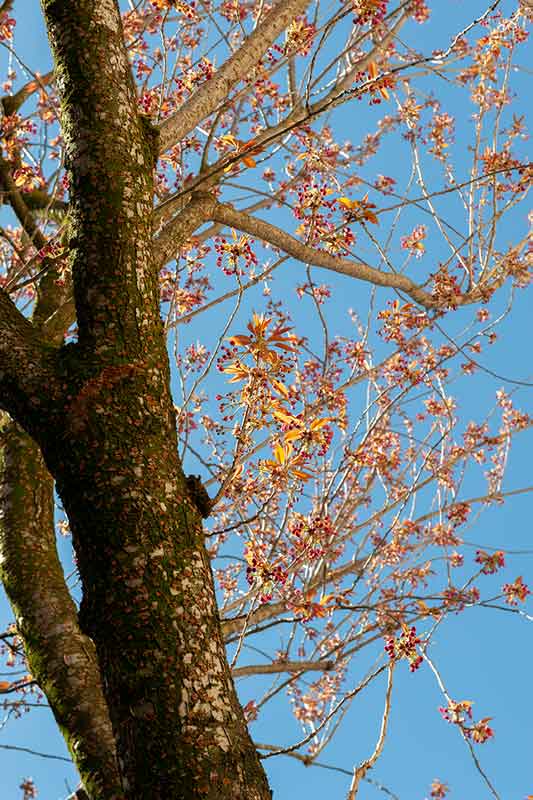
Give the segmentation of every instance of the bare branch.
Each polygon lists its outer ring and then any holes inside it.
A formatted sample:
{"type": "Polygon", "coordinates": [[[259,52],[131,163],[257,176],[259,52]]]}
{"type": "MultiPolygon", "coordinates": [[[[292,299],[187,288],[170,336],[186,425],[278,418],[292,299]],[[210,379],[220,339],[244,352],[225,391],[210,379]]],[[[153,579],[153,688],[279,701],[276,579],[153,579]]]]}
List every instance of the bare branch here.
{"type": "MultiPolygon", "coordinates": [[[[263,604],[253,611],[249,620],[249,625],[256,624],[281,614],[287,610],[284,602],[263,604]]],[[[242,615],[234,618],[221,621],[222,630],[225,637],[229,636],[230,634],[240,632],[245,624],[247,615],[242,615]]]]}
{"type": "Polygon", "coordinates": [[[11,751],[21,752],[46,759],[57,760],[71,764],[71,759],[65,757],[52,754],[45,753],[28,748],[19,746],[12,745],[0,744],[0,749],[11,751]]]}
{"type": "MultiPolygon", "coordinates": [[[[288,752],[281,754],[298,761],[307,767],[315,767],[333,771],[352,777],[353,771],[337,766],[323,763],[316,760],[314,756],[310,754],[304,754],[296,752],[288,752]]],[[[364,776],[363,780],[368,783],[375,786],[378,789],[394,800],[399,800],[398,796],[380,782],[364,776]]],[[[269,744],[255,742],[256,746],[260,749],[268,751],[274,751],[279,749],[276,746],[269,744]]]]}
{"type": "MultiPolygon", "coordinates": [[[[227,637],[233,633],[241,632],[246,623],[250,627],[280,615],[287,611],[287,606],[285,602],[280,601],[275,603],[267,603],[260,606],[249,615],[240,615],[233,618],[222,620],[221,623],[224,636],[227,637]]],[[[334,583],[347,575],[354,574],[360,575],[366,564],[366,559],[360,559],[358,560],[352,560],[341,566],[331,571],[328,581],[334,583]]],[[[306,591],[311,591],[321,584],[322,578],[317,578],[309,583],[306,587],[306,591]]]]}
{"type": "Polygon", "coordinates": [[[417,302],[427,308],[437,307],[438,303],[432,295],[420,287],[406,276],[401,274],[386,273],[370,266],[363,262],[357,262],[335,256],[307,245],[276,226],[238,210],[227,204],[217,203],[214,210],[213,221],[225,224],[257,237],[290,255],[303,263],[320,267],[379,286],[394,288],[407,294],[417,302]]]}
{"type": "Polygon", "coordinates": [[[383,665],[367,675],[354,689],[346,693],[333,707],[311,733],[298,742],[294,744],[260,756],[263,760],[278,755],[280,755],[295,751],[306,744],[316,736],[324,727],[331,718],[338,713],[341,708],[355,697],[369,685],[371,681],[384,671],[387,665],[383,665]]]}
{"type": "Polygon", "coordinates": [[[177,112],[162,122],[159,127],[160,139],[160,152],[164,152],[184,138],[200,122],[215,110],[219,104],[227,100],[231,88],[250,73],[269,47],[297,15],[302,13],[309,4],[309,0],[279,0],[263,21],[245,41],[237,52],[233,54],[215,74],[213,78],[205,83],[177,112]]]}
{"type": "Polygon", "coordinates": [[[157,264],[161,267],[173,258],[179,248],[194,232],[200,225],[211,218],[216,204],[215,198],[211,195],[205,193],[192,196],[191,200],[186,207],[166,224],[154,240],[154,258],[157,264]]]}
{"type": "Polygon", "coordinates": [[[0,156],[0,184],[4,190],[8,198],[10,204],[25,232],[32,243],[38,250],[42,249],[46,243],[46,239],[39,229],[21,193],[17,187],[11,175],[11,168],[8,162],[0,156]]]}
{"type": "Polygon", "coordinates": [[[251,675],[266,674],[289,673],[301,673],[311,671],[328,671],[332,670],[334,666],[334,662],[330,660],[325,660],[321,661],[314,661],[276,662],[269,664],[248,665],[235,668],[231,671],[234,678],[243,677],[251,675]]]}
{"type": "Polygon", "coordinates": [[[53,80],[53,70],[43,75],[36,75],[36,77],[25,84],[13,95],[7,95],[0,98],[0,102],[3,108],[5,115],[8,116],[18,111],[25,101],[36,91],[40,88],[42,89],[53,80]]]}
{"type": "Polygon", "coordinates": [[[388,681],[385,700],[385,704],[379,736],[374,751],[370,757],[363,762],[354,770],[353,779],[348,793],[347,800],[355,800],[357,794],[360,781],[365,778],[367,772],[372,768],[382,752],[385,741],[390,711],[393,682],[394,662],[389,665],[388,676],[388,681]]]}

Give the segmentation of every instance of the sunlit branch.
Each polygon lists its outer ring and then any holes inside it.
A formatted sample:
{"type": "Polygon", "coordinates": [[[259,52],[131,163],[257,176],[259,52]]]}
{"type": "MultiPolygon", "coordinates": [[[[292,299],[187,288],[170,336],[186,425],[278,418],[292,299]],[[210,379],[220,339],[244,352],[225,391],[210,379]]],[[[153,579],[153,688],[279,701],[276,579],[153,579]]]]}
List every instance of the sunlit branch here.
{"type": "Polygon", "coordinates": [[[388,681],[385,700],[385,705],[381,725],[379,737],[374,750],[371,756],[354,769],[353,778],[348,794],[347,800],[355,800],[357,794],[360,781],[365,777],[368,770],[372,769],[382,752],[385,742],[391,705],[391,700],[393,681],[394,663],[390,663],[388,671],[388,681]]]}
{"type": "MultiPolygon", "coordinates": [[[[6,95],[0,99],[1,104],[5,115],[8,116],[18,111],[25,101],[40,89],[42,89],[53,80],[54,73],[51,71],[43,75],[35,74],[35,77],[22,86],[14,95],[6,95]]],[[[0,8],[0,14],[3,12],[0,8]]]]}
{"type": "Polygon", "coordinates": [[[312,661],[276,662],[269,664],[248,665],[240,667],[234,667],[232,673],[234,678],[243,677],[251,675],[266,674],[289,673],[303,673],[311,671],[318,671],[325,672],[332,670],[334,666],[334,662],[330,660],[323,660],[321,661],[312,661]]]}
{"type": "Polygon", "coordinates": [[[164,152],[184,138],[200,122],[217,109],[218,105],[226,100],[232,87],[250,73],[265,52],[296,16],[304,11],[310,0],[281,0],[275,6],[232,56],[225,63],[175,114],[163,121],[159,127],[160,137],[160,151],[164,152]]]}
{"type": "Polygon", "coordinates": [[[170,327],[182,324],[188,321],[199,314],[210,309],[231,298],[241,294],[250,288],[256,285],[270,276],[272,272],[287,260],[288,255],[277,260],[262,272],[236,289],[229,291],[197,309],[180,316],[172,323],[170,327]]]}
{"type": "MultiPolygon", "coordinates": [[[[461,32],[454,37],[449,47],[438,55],[417,58],[412,61],[392,68],[376,78],[369,78],[353,88],[352,76],[364,70],[372,60],[376,51],[366,55],[357,62],[349,73],[342,78],[341,84],[337,84],[323,97],[314,104],[301,104],[281,122],[261,132],[254,140],[254,147],[263,149],[281,137],[290,133],[304,123],[313,121],[325,112],[338,106],[353,98],[360,97],[367,92],[372,91],[382,78],[399,74],[415,66],[436,61],[440,64],[449,58],[461,37],[486,18],[489,13],[499,4],[500,0],[495,0],[488,9],[461,32]]],[[[207,181],[214,179],[229,165],[240,161],[240,155],[221,159],[193,182],[191,186],[180,191],[178,197],[206,185],[207,181]]]]}
{"type": "MultiPolygon", "coordinates": [[[[281,614],[287,610],[285,602],[280,602],[265,604],[258,607],[251,615],[249,621],[249,625],[256,624],[281,614]]],[[[241,632],[246,622],[247,614],[230,619],[224,619],[221,623],[224,636],[228,636],[233,633],[241,632]]]]}
{"type": "MultiPolygon", "coordinates": [[[[482,767],[470,741],[466,735],[461,725],[459,725],[460,731],[463,739],[468,747],[475,766],[489,790],[496,800],[500,800],[500,796],[485,772],[482,767]]],[[[423,657],[433,673],[436,679],[440,689],[449,705],[453,702],[444,684],[441,676],[437,668],[425,651],[423,657]]]]}
{"type": "Polygon", "coordinates": [[[39,250],[45,246],[47,241],[41,232],[28,207],[22,194],[17,187],[11,173],[11,169],[9,164],[5,159],[0,156],[0,183],[7,197],[12,208],[31,243],[39,250]]]}
{"type": "Polygon", "coordinates": [[[405,275],[399,274],[385,273],[362,262],[353,261],[332,255],[324,251],[318,250],[298,240],[277,226],[238,210],[227,204],[216,203],[213,215],[214,220],[257,237],[269,244],[280,249],[297,260],[312,266],[318,266],[375,285],[397,289],[404,292],[425,307],[432,308],[438,305],[437,300],[405,275]]]}
{"type": "MultiPolygon", "coordinates": [[[[243,615],[229,619],[222,620],[222,629],[225,636],[241,631],[246,622],[249,625],[255,625],[279,615],[287,611],[287,606],[285,602],[279,600],[279,602],[263,604],[250,614],[248,620],[248,615],[243,615]]],[[[360,574],[366,560],[355,560],[331,571],[328,577],[328,583],[334,583],[349,574],[360,574]]],[[[305,591],[311,591],[322,583],[320,576],[309,583],[305,591]]]]}
{"type": "Polygon", "coordinates": [[[157,264],[161,267],[176,256],[177,251],[192,235],[196,229],[212,217],[215,200],[213,195],[203,194],[193,195],[188,205],[165,225],[154,240],[154,258],[157,264]]]}
{"type": "MultiPolygon", "coordinates": [[[[316,767],[340,773],[351,777],[354,771],[340,767],[316,761],[313,755],[294,752],[288,752],[281,754],[299,761],[306,767],[316,767]]],[[[378,781],[367,777],[363,777],[364,781],[376,787],[376,788],[395,800],[399,800],[398,796],[378,781]]],[[[275,745],[255,742],[256,746],[260,749],[268,751],[273,751],[278,749],[275,745]]]]}
{"type": "Polygon", "coordinates": [[[338,712],[344,705],[355,697],[369,685],[371,681],[384,671],[389,665],[383,665],[372,672],[352,690],[346,693],[341,700],[339,700],[312,732],[301,740],[293,745],[273,751],[267,754],[261,754],[261,759],[266,759],[275,756],[288,753],[299,749],[313,739],[338,712]]]}

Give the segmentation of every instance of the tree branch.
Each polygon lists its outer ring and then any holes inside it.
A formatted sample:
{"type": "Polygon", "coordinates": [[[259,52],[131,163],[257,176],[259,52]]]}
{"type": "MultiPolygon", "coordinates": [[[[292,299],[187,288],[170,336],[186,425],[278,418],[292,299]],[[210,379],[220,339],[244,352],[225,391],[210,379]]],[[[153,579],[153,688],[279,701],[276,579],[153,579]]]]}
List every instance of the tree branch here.
{"type": "Polygon", "coordinates": [[[250,234],[282,250],[294,258],[306,264],[320,267],[379,286],[394,288],[407,294],[414,300],[427,308],[438,307],[438,302],[434,297],[403,274],[387,273],[372,267],[363,262],[358,262],[335,256],[305,244],[276,226],[238,210],[229,205],[217,203],[212,217],[213,221],[218,222],[250,234]]]}
{"type": "MultiPolygon", "coordinates": [[[[340,767],[323,763],[316,760],[314,756],[306,753],[290,752],[285,752],[280,755],[282,755],[293,758],[307,767],[316,767],[337,772],[349,776],[353,776],[353,771],[340,767]]],[[[378,781],[364,776],[363,780],[373,785],[388,796],[395,800],[399,800],[398,796],[378,781]]],[[[255,742],[256,748],[268,751],[276,751],[280,748],[274,745],[255,742]]]]}
{"type": "Polygon", "coordinates": [[[3,108],[5,115],[9,116],[18,111],[25,101],[36,91],[40,88],[44,88],[49,83],[53,80],[54,72],[50,71],[44,75],[37,75],[20,88],[14,95],[6,95],[0,98],[0,102],[3,108]]]}
{"type": "Polygon", "coordinates": [[[53,367],[54,349],[46,346],[39,340],[37,332],[29,321],[21,313],[4,291],[0,290],[0,407],[7,411],[25,427],[31,424],[31,419],[38,417],[42,408],[54,386],[59,389],[53,367]]]}
{"type": "Polygon", "coordinates": [[[160,139],[160,152],[164,152],[179,142],[200,122],[216,110],[220,103],[227,101],[230,90],[239,81],[247,77],[269,47],[286,28],[295,17],[302,13],[309,4],[309,0],[280,0],[242,45],[206,83],[174,114],[162,122],[159,127],[160,139]]]}
{"type": "Polygon", "coordinates": [[[246,615],[240,615],[233,618],[221,620],[221,625],[224,637],[226,638],[234,633],[240,633],[247,622],[249,627],[271,618],[279,615],[287,611],[286,603],[280,602],[264,604],[255,609],[249,617],[246,615]]]}
{"type": "Polygon", "coordinates": [[[374,765],[382,752],[385,742],[390,711],[393,682],[394,662],[389,665],[388,676],[388,681],[386,693],[385,704],[379,736],[374,750],[371,756],[354,769],[353,778],[348,794],[347,800],[355,800],[357,794],[360,781],[365,778],[366,774],[374,765]]]}
{"type": "Polygon", "coordinates": [[[178,249],[194,232],[201,224],[211,219],[216,205],[216,201],[213,195],[203,193],[192,196],[190,201],[186,207],[166,224],[154,240],[154,258],[159,268],[163,267],[167,262],[174,258],[178,249]]]}
{"type": "Polygon", "coordinates": [[[14,212],[28,237],[33,245],[37,250],[41,250],[46,244],[46,239],[41,232],[30,211],[21,193],[17,187],[12,177],[10,164],[4,158],[0,156],[0,183],[6,194],[10,204],[14,212]]]}
{"type": "MultiPolygon", "coordinates": [[[[254,139],[254,148],[261,150],[274,143],[285,134],[289,134],[303,123],[311,121],[318,117],[334,103],[339,104],[352,98],[348,90],[352,85],[356,75],[364,71],[367,67],[395,36],[407,18],[403,14],[394,26],[371,51],[360,58],[351,66],[329,90],[325,96],[313,104],[306,103],[300,98],[292,110],[283,120],[259,132],[254,139]]],[[[201,172],[193,180],[174,195],[163,201],[155,211],[154,218],[167,217],[171,210],[182,205],[187,194],[194,191],[206,191],[217,182],[225,167],[238,162],[240,154],[232,154],[229,158],[227,154],[201,172]]],[[[246,87],[238,96],[246,94],[246,87]]],[[[391,16],[395,15],[401,9],[396,9],[391,16]]],[[[373,79],[368,81],[370,85],[377,80],[373,79]]]]}
{"type": "Polygon", "coordinates": [[[19,426],[11,422],[4,426],[0,451],[0,573],[17,621],[18,630],[23,639],[30,669],[46,696],[85,785],[93,797],[121,797],[112,729],[100,682],[100,673],[93,642],[79,631],[77,611],[65,582],[63,570],[57,554],[54,521],[53,481],[47,470],[37,446],[19,426]]]}
{"type": "Polygon", "coordinates": [[[243,677],[251,675],[266,674],[289,673],[301,673],[311,671],[328,671],[332,670],[334,666],[334,662],[330,660],[323,660],[321,661],[297,661],[275,662],[267,664],[248,665],[232,669],[232,674],[234,678],[243,677]]]}
{"type": "MultiPolygon", "coordinates": [[[[283,600],[278,602],[264,604],[255,609],[251,614],[244,614],[231,618],[221,620],[223,634],[226,639],[232,634],[241,632],[245,626],[251,631],[252,626],[273,618],[287,612],[287,605],[283,600]]],[[[327,581],[334,584],[346,576],[353,574],[361,575],[366,563],[366,559],[359,559],[350,561],[331,571],[327,581]]],[[[322,583],[322,576],[311,581],[306,587],[306,591],[311,591],[322,583]]],[[[225,610],[232,610],[242,601],[237,601],[225,610]]]]}

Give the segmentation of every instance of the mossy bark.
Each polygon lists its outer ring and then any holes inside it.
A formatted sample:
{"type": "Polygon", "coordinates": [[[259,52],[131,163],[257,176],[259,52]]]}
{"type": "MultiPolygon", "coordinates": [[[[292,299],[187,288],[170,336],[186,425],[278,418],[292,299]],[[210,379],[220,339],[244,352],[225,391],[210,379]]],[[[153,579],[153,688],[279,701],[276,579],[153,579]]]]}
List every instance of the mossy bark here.
{"type": "Polygon", "coordinates": [[[99,668],[93,641],[79,630],[76,608],[65,583],[63,571],[57,554],[53,513],[54,508],[53,482],[35,442],[16,424],[5,418],[0,428],[0,575],[14,612],[18,631],[23,639],[30,671],[45,694],[90,797],[100,800],[117,800],[123,796],[116,765],[115,746],[106,704],[102,693],[99,668]]]}
{"type": "MultiPolygon", "coordinates": [[[[158,268],[152,248],[154,140],[152,127],[139,113],[116,0],[42,0],[53,52],[70,184],[69,239],[66,243],[71,263],[78,332],[78,342],[54,348],[46,341],[36,342],[39,324],[31,328],[3,298],[0,311],[13,320],[13,342],[21,341],[23,362],[36,364],[32,385],[17,378],[17,366],[7,347],[0,352],[10,376],[3,405],[39,445],[69,518],[83,593],[79,617],[82,641],[94,642],[103,692],[111,721],[122,794],[129,800],[270,800],[269,788],[234,690],[221,633],[210,566],[203,539],[200,513],[189,493],[178,455],[167,348],[159,312],[158,268]],[[40,392],[36,382],[42,368],[40,392]]],[[[98,786],[85,782],[90,798],[109,797],[98,786]]],[[[36,668],[46,678],[47,666],[35,655],[36,668]]],[[[79,685],[79,695],[85,702],[93,690],[79,685]]],[[[56,703],[61,712],[61,692],[56,703]]]]}

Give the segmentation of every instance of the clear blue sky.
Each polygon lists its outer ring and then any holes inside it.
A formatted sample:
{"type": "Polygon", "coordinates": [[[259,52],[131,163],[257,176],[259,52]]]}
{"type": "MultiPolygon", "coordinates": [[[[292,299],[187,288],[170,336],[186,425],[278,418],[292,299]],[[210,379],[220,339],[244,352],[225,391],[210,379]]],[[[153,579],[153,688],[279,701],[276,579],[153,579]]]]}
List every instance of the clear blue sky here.
{"type": "MultiPolygon", "coordinates": [[[[436,635],[429,653],[439,663],[446,685],[454,699],[473,699],[476,716],[492,715],[496,738],[475,751],[503,800],[520,800],[533,791],[530,751],[533,731],[533,703],[530,685],[533,628],[528,618],[484,609],[476,609],[448,617],[436,635]]],[[[444,700],[429,669],[424,665],[412,676],[403,662],[397,669],[390,728],[383,754],[370,777],[386,786],[402,800],[421,800],[429,795],[431,781],[437,777],[450,783],[452,798],[483,800],[490,797],[457,730],[443,721],[436,709],[444,700]]],[[[508,568],[499,583],[522,574],[525,581],[533,585],[532,538],[533,497],[526,494],[489,509],[467,533],[469,542],[527,552],[507,558],[508,568]]],[[[320,762],[349,770],[372,752],[379,730],[385,683],[380,679],[354,702],[334,743],[321,755],[320,762]]],[[[533,374],[530,355],[533,327],[531,312],[532,291],[518,292],[513,311],[499,330],[500,341],[480,359],[483,364],[504,377],[529,380],[533,374]]],[[[0,773],[2,777],[2,799],[20,800],[19,782],[27,775],[35,778],[41,800],[61,800],[77,784],[75,771],[65,762],[33,756],[22,752],[0,749],[0,773]]],[[[306,768],[285,755],[265,761],[276,800],[322,800],[324,795],[343,799],[349,786],[349,776],[318,767],[306,768]]],[[[66,757],[65,748],[47,709],[41,708],[0,727],[0,745],[24,747],[54,756],[66,757]]],[[[421,50],[446,46],[450,38],[487,5],[477,0],[466,3],[452,0],[445,3],[434,2],[432,26],[420,27],[417,45],[421,50]]],[[[38,0],[19,0],[15,5],[20,20],[15,36],[16,49],[33,69],[44,71],[50,63],[38,0]]],[[[338,333],[348,331],[347,306],[364,309],[368,292],[341,278],[315,272],[317,282],[326,281],[337,290],[325,311],[338,333]]],[[[288,715],[285,698],[273,703],[264,718],[250,728],[257,741],[288,744],[302,735],[295,721],[288,715]]],[[[502,385],[511,391],[512,385],[480,372],[475,381],[459,381],[455,390],[465,417],[475,417],[502,385]]],[[[510,490],[531,483],[532,434],[525,433],[516,438],[504,486],[510,490]]],[[[356,142],[354,127],[373,114],[352,103],[338,113],[336,125],[356,142]]],[[[204,335],[212,323],[217,332],[228,308],[221,308],[184,332],[186,343],[204,335]]],[[[273,299],[284,297],[293,282],[285,271],[272,283],[273,299]]],[[[383,168],[374,170],[387,173],[387,158],[397,163],[407,155],[397,146],[384,148],[383,168]]],[[[238,319],[244,323],[252,306],[260,311],[263,300],[260,290],[251,295],[238,319]]],[[[294,327],[305,326],[310,314],[304,304],[293,304],[294,327]]],[[[360,800],[373,800],[387,796],[377,788],[365,783],[359,793],[360,800]]],[[[518,405],[533,413],[532,390],[526,388],[517,393],[518,405]]],[[[470,114],[465,104],[464,115],[458,120],[457,139],[467,135],[470,114]]],[[[3,593],[0,599],[1,629],[12,619],[3,593]]],[[[70,564],[70,546],[67,540],[59,540],[66,562],[70,564]]],[[[254,695],[256,685],[241,687],[244,702],[254,695]]],[[[525,79],[519,79],[526,98],[525,79]]],[[[514,4],[505,1],[503,7],[508,10],[514,4]]],[[[363,672],[366,662],[356,665],[363,672]]],[[[303,268],[299,282],[305,280],[303,268]]],[[[242,330],[236,322],[234,332],[242,330]]]]}

